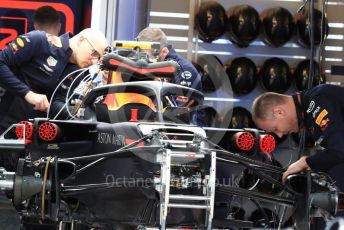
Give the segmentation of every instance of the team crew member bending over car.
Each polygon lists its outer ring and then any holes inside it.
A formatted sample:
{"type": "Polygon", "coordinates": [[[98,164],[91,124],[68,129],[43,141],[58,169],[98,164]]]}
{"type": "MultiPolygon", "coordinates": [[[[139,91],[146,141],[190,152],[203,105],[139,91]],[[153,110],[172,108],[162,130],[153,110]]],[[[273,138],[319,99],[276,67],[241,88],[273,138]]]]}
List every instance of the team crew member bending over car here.
{"type": "Polygon", "coordinates": [[[285,134],[298,132],[302,129],[307,128],[311,131],[311,134],[319,145],[323,147],[324,149],[309,157],[302,157],[297,161],[289,166],[287,170],[283,175],[283,182],[291,174],[297,173],[309,169],[326,171],[339,164],[344,162],[344,88],[337,86],[324,84],[301,92],[291,96],[269,92],[262,94],[254,100],[252,108],[252,117],[258,127],[269,132],[273,132],[280,137],[285,134]]]}
{"type": "Polygon", "coordinates": [[[33,31],[18,37],[8,45],[5,49],[0,52],[0,85],[6,92],[1,96],[0,107],[0,133],[12,124],[25,119],[32,118],[39,115],[34,111],[40,111],[45,112],[49,105],[49,98],[61,79],[69,73],[79,68],[86,68],[98,61],[104,50],[107,45],[106,37],[100,32],[92,29],[85,29],[73,37],[68,33],[64,34],[59,37],[48,34],[42,31],[33,31]]]}

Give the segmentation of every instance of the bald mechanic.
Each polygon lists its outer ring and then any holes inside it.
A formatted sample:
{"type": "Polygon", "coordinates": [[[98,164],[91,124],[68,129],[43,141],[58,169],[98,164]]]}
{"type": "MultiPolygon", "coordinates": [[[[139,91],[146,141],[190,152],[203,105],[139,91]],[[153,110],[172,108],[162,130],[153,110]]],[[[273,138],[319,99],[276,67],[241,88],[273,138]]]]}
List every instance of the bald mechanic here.
{"type": "Polygon", "coordinates": [[[72,37],[69,33],[64,34],[59,37],[51,35],[42,31],[33,31],[18,37],[9,44],[5,49],[0,52],[0,85],[4,90],[0,98],[0,132],[5,131],[10,125],[19,121],[39,116],[45,116],[43,112],[47,111],[49,104],[49,100],[55,88],[62,79],[69,73],[80,68],[86,68],[97,62],[107,45],[107,41],[105,37],[101,32],[91,29],[85,29],[78,34],[72,37]]]}
{"type": "Polygon", "coordinates": [[[308,157],[302,157],[297,161],[290,165],[283,175],[283,182],[290,175],[309,169],[321,171],[327,171],[339,164],[344,163],[344,88],[339,86],[323,84],[308,90],[305,90],[292,96],[268,92],[261,95],[254,100],[252,107],[252,116],[254,121],[258,127],[268,132],[272,132],[281,137],[285,134],[296,133],[305,128],[309,129],[317,144],[324,148],[317,151],[315,154],[308,157]]]}

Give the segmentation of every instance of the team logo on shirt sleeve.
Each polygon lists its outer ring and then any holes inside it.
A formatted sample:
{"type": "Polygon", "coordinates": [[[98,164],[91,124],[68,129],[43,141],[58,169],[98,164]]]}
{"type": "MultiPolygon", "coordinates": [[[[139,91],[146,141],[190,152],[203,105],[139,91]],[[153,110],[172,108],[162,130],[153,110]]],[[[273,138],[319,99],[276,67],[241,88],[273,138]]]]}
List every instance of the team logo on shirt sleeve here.
{"type": "Polygon", "coordinates": [[[30,41],[30,36],[25,35],[21,35],[22,38],[26,40],[25,41],[29,43],[30,41]]]}
{"type": "Polygon", "coordinates": [[[321,108],[319,107],[321,106],[317,106],[316,109],[312,112],[312,116],[314,119],[319,112],[321,108]]]}
{"type": "Polygon", "coordinates": [[[325,117],[328,115],[328,111],[325,109],[323,109],[319,114],[316,119],[315,122],[315,123],[321,127],[321,125],[325,117]]]}
{"type": "Polygon", "coordinates": [[[16,42],[20,47],[24,47],[24,41],[19,37],[17,37],[16,40],[16,42]]]}
{"type": "Polygon", "coordinates": [[[321,127],[319,128],[323,131],[325,131],[326,127],[327,129],[328,124],[330,121],[330,119],[328,118],[326,118],[322,120],[319,126],[321,127]]]}
{"type": "Polygon", "coordinates": [[[49,67],[47,65],[43,64],[44,69],[49,72],[53,72],[53,70],[49,67]]]}
{"type": "Polygon", "coordinates": [[[313,101],[314,100],[310,101],[308,108],[306,112],[307,112],[307,114],[313,111],[313,110],[315,106],[315,102],[313,101]]]}
{"type": "Polygon", "coordinates": [[[12,41],[11,46],[12,53],[15,54],[19,49],[24,47],[25,46],[25,42],[24,41],[21,37],[18,37],[12,41]]]}
{"type": "Polygon", "coordinates": [[[62,47],[62,43],[60,38],[56,36],[48,34],[47,35],[47,39],[49,43],[59,48],[61,48],[62,47]]]}
{"type": "Polygon", "coordinates": [[[13,54],[14,54],[19,50],[17,44],[13,42],[11,44],[11,49],[13,54]]]}
{"type": "Polygon", "coordinates": [[[49,66],[56,66],[57,62],[57,61],[54,57],[50,56],[47,58],[47,62],[49,66]]]}
{"type": "Polygon", "coordinates": [[[181,77],[187,80],[191,78],[192,76],[191,72],[189,71],[184,71],[181,75],[181,77]]]}

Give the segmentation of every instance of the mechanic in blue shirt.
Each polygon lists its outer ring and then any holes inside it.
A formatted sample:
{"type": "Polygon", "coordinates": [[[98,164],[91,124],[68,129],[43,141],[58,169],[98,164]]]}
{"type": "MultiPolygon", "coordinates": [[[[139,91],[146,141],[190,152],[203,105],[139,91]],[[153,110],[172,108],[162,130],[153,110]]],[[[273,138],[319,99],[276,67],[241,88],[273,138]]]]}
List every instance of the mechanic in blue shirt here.
{"type": "Polygon", "coordinates": [[[297,173],[309,169],[323,171],[327,171],[335,166],[344,162],[344,88],[339,86],[323,84],[308,90],[305,90],[292,96],[268,92],[261,95],[254,100],[252,107],[252,117],[258,127],[269,132],[273,132],[281,137],[285,134],[298,132],[302,129],[307,128],[309,129],[317,144],[321,146],[322,150],[317,150],[315,154],[308,157],[302,157],[297,161],[290,165],[283,175],[283,182],[291,174],[297,173]]]}
{"type": "Polygon", "coordinates": [[[37,9],[34,14],[33,19],[33,25],[35,30],[39,30],[44,31],[52,35],[58,36],[61,30],[60,14],[59,13],[56,9],[51,6],[47,5],[46,6],[42,6],[37,9]]]}
{"type": "MultiPolygon", "coordinates": [[[[159,28],[147,27],[138,34],[137,39],[139,41],[160,42],[161,49],[158,55],[158,60],[156,61],[172,60],[176,61],[180,66],[180,70],[177,76],[170,81],[173,83],[192,88],[203,92],[201,81],[201,76],[191,62],[190,62],[177,53],[172,47],[172,46],[167,44],[167,38],[165,33],[159,28]]],[[[197,112],[192,114],[192,123],[199,126],[206,126],[203,111],[199,110],[197,112]]]]}
{"type": "Polygon", "coordinates": [[[5,49],[0,52],[0,85],[4,90],[0,98],[0,132],[5,131],[11,124],[41,115],[39,111],[46,112],[49,105],[49,100],[55,88],[64,77],[69,73],[79,68],[86,68],[97,62],[107,45],[106,37],[100,32],[96,30],[88,28],[83,30],[78,34],[72,37],[69,33],[64,34],[59,37],[52,35],[42,31],[33,31],[18,37],[11,42],[5,49]]]}

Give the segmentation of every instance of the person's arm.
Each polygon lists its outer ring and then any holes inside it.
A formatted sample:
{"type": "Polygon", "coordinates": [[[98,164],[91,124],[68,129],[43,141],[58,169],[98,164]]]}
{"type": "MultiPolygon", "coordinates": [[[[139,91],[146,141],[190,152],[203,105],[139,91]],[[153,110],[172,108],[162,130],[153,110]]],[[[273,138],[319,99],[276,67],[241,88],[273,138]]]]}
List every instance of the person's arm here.
{"type": "Polygon", "coordinates": [[[308,157],[306,160],[311,169],[316,170],[323,171],[327,171],[339,164],[344,162],[344,126],[341,115],[337,114],[336,116],[331,116],[331,111],[329,111],[329,122],[323,134],[323,144],[321,143],[324,148],[323,150],[318,151],[313,155],[308,157]]]}
{"type": "Polygon", "coordinates": [[[7,90],[23,97],[30,91],[29,85],[25,84],[23,79],[19,79],[15,74],[15,72],[21,70],[22,66],[28,63],[38,55],[41,49],[42,39],[42,34],[35,32],[37,33],[31,33],[24,35],[18,37],[8,44],[7,47],[0,52],[0,84],[7,90]]]}
{"type": "Polygon", "coordinates": [[[309,169],[309,166],[306,161],[307,157],[301,157],[300,159],[289,166],[287,170],[283,173],[282,179],[283,183],[284,183],[289,175],[294,174],[299,172],[304,171],[309,169]]]}
{"type": "Polygon", "coordinates": [[[320,108],[318,113],[313,112],[313,126],[317,129],[321,131],[321,134],[318,141],[323,148],[323,150],[317,152],[313,155],[307,158],[307,163],[311,169],[316,170],[323,171],[327,171],[336,165],[342,163],[344,159],[344,129],[342,109],[342,105],[338,104],[339,102],[334,97],[337,95],[332,95],[332,92],[327,94],[317,96],[313,99],[315,106],[320,108]]]}
{"type": "Polygon", "coordinates": [[[46,110],[49,104],[46,95],[38,94],[30,90],[29,86],[23,82],[25,81],[20,79],[15,75],[15,70],[19,71],[21,67],[35,58],[35,55],[39,54],[38,50],[41,50],[42,44],[42,33],[35,32],[20,36],[15,39],[7,45],[7,47],[0,52],[0,85],[7,90],[15,94],[23,97],[30,104],[34,105],[34,109],[44,111],[46,110]]]}
{"type": "Polygon", "coordinates": [[[334,167],[335,166],[341,163],[343,163],[344,151],[338,151],[331,149],[324,149],[326,150],[316,152],[315,154],[306,158],[306,162],[312,170],[321,171],[327,171],[334,167]]]}
{"type": "Polygon", "coordinates": [[[180,60],[178,64],[180,65],[180,71],[178,75],[172,81],[172,83],[178,84],[192,88],[201,91],[199,92],[203,92],[201,81],[201,77],[200,75],[194,66],[188,60],[184,59],[182,60],[180,60]]]}
{"type": "Polygon", "coordinates": [[[283,173],[282,181],[285,182],[285,181],[289,175],[301,172],[307,170],[311,169],[317,171],[327,171],[339,164],[344,163],[344,151],[339,151],[332,149],[323,149],[325,150],[317,151],[314,155],[307,157],[302,157],[297,161],[290,165],[287,170],[283,173]]]}
{"type": "Polygon", "coordinates": [[[33,91],[29,91],[25,94],[24,98],[26,101],[34,106],[34,110],[37,110],[45,112],[49,106],[49,102],[46,95],[35,93],[33,91]]]}
{"type": "Polygon", "coordinates": [[[284,180],[291,174],[297,173],[305,170],[310,169],[317,171],[327,171],[335,166],[344,162],[344,126],[343,121],[342,114],[337,103],[333,98],[329,98],[327,94],[323,96],[318,96],[314,97],[311,101],[315,104],[314,109],[310,113],[314,112],[313,126],[317,129],[319,128],[321,131],[321,136],[319,137],[321,141],[320,145],[324,148],[322,150],[318,150],[315,154],[307,157],[303,157],[288,167],[287,171],[283,175],[284,180]],[[318,106],[320,109],[316,114],[314,111],[318,106]]]}

